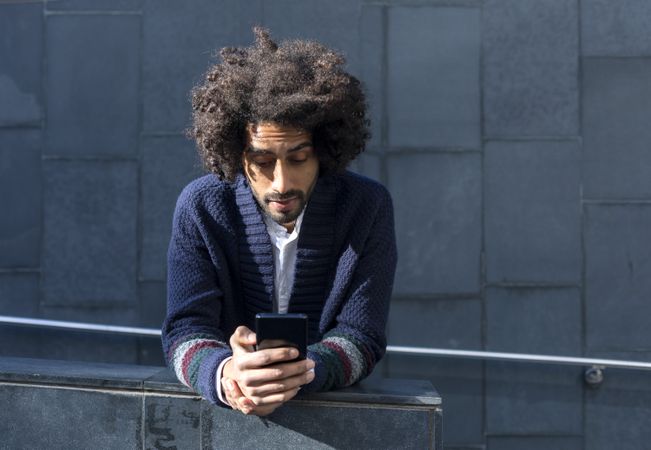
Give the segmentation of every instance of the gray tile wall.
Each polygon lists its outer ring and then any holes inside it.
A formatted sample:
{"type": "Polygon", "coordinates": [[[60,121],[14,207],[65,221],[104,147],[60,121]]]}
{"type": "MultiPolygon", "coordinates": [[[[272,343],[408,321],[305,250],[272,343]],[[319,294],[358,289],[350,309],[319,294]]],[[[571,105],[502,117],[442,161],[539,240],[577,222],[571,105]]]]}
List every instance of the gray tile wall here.
{"type": "MultiPolygon", "coordinates": [[[[647,31],[651,8],[646,0],[380,0],[284,1],[56,0],[29,2],[14,0],[0,5],[0,314],[158,327],[164,315],[166,249],[175,199],[184,184],[201,172],[192,144],[182,134],[190,122],[189,93],[220,47],[251,43],[251,25],[267,25],[278,38],[313,37],[346,53],[351,71],[364,80],[368,95],[373,136],[367,152],[352,168],[387,185],[394,198],[400,257],[388,333],[391,344],[650,360],[651,332],[649,327],[651,188],[651,44],[647,31]]],[[[606,381],[598,390],[585,390],[580,369],[390,355],[380,368],[384,376],[428,377],[442,393],[445,407],[444,436],[449,449],[577,448],[641,448],[648,439],[650,385],[644,372],[606,371],[606,381]]],[[[156,340],[40,331],[0,325],[0,354],[91,360],[162,363],[156,340]]]]}

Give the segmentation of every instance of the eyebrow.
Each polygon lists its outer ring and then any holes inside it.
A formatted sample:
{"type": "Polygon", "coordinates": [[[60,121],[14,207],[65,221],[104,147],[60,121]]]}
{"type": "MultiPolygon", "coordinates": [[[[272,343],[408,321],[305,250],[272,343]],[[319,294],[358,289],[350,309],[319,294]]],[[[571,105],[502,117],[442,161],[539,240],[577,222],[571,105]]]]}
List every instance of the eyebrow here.
{"type": "MultiPolygon", "coordinates": [[[[257,148],[249,145],[246,150],[247,153],[264,154],[275,154],[271,150],[257,148]]],[[[310,147],[313,145],[312,142],[307,141],[297,145],[287,150],[287,154],[301,150],[306,147],[310,147]]]]}

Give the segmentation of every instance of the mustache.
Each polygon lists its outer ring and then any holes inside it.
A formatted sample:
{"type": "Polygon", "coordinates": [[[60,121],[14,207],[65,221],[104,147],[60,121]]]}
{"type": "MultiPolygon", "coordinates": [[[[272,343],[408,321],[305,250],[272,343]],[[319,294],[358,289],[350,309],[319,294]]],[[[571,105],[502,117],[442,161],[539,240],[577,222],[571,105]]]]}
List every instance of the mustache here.
{"type": "Polygon", "coordinates": [[[299,200],[303,200],[304,196],[303,192],[299,190],[290,190],[282,194],[278,193],[272,193],[264,195],[264,201],[268,203],[274,201],[283,201],[288,200],[294,198],[298,198],[299,200]]]}

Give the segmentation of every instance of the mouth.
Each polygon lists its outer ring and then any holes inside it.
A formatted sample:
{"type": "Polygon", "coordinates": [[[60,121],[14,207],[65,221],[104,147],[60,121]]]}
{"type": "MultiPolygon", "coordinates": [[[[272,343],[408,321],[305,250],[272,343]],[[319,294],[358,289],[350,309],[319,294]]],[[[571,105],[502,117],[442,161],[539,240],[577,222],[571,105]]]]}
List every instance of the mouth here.
{"type": "Polygon", "coordinates": [[[294,206],[298,199],[298,197],[291,197],[291,198],[279,200],[269,200],[268,202],[270,207],[277,210],[282,211],[291,210],[294,206]]]}

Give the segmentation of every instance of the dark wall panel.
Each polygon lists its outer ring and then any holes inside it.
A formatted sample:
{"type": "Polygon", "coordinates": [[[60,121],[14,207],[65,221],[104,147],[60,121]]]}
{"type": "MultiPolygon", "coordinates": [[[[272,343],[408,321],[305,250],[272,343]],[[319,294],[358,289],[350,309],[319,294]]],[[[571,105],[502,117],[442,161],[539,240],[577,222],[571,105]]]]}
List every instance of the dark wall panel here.
{"type": "Polygon", "coordinates": [[[445,147],[478,148],[480,136],[479,53],[480,46],[479,21],[480,14],[478,9],[427,7],[412,7],[390,8],[388,12],[387,39],[387,99],[389,115],[388,141],[392,146],[423,147],[445,147]]]}
{"type": "Polygon", "coordinates": [[[46,154],[73,156],[135,156],[138,152],[140,65],[140,39],[141,17],[137,15],[53,15],[48,18],[46,29],[47,75],[44,81],[47,98],[46,133],[46,154]]]}
{"type": "Polygon", "coordinates": [[[483,40],[484,132],[490,136],[575,136],[578,132],[578,69],[579,36],[578,31],[578,0],[547,1],[531,0],[487,0],[484,4],[482,18],[483,40]]]}
{"type": "Polygon", "coordinates": [[[136,300],[137,198],[137,166],[135,162],[125,161],[114,161],[110,162],[49,160],[44,164],[45,206],[44,210],[45,224],[42,277],[45,303],[52,305],[134,304],[136,300]]]}
{"type": "MultiPolygon", "coordinates": [[[[165,314],[166,256],[174,204],[184,184],[202,172],[193,143],[183,135],[191,124],[191,89],[217,60],[220,47],[252,44],[254,25],[267,26],[276,39],[306,38],[321,41],[346,55],[349,70],[365,83],[373,137],[366,152],[350,168],[385,184],[393,195],[399,259],[388,331],[390,344],[443,348],[602,357],[648,361],[651,342],[648,320],[651,201],[651,44],[647,31],[651,8],[646,0],[249,0],[110,0],[0,1],[0,314],[159,328],[165,314]]],[[[444,395],[446,444],[450,449],[573,448],[643,448],[648,439],[647,375],[606,370],[604,385],[592,391],[582,385],[580,368],[392,355],[382,362],[376,375],[430,378],[444,395]]],[[[38,330],[1,325],[0,353],[93,361],[163,363],[158,339],[38,330]]],[[[165,405],[152,412],[154,429],[165,413],[165,405]]]]}

